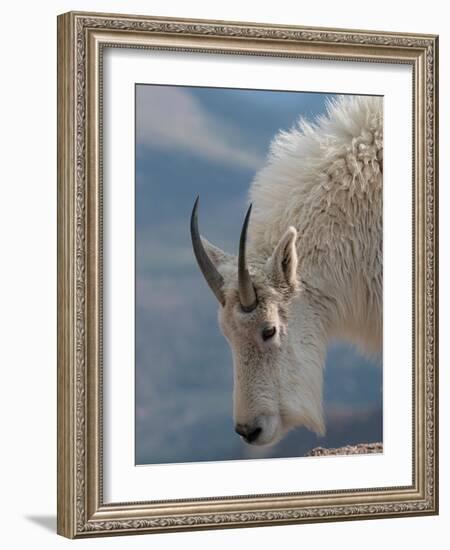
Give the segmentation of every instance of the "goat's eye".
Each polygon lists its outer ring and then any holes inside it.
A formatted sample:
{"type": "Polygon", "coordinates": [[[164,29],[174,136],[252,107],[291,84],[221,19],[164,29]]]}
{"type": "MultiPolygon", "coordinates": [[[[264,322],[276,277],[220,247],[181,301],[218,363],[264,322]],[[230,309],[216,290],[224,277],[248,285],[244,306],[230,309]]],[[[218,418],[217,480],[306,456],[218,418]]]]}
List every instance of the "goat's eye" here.
{"type": "Polygon", "coordinates": [[[271,338],[275,335],[276,331],[276,327],[275,326],[271,327],[268,327],[262,330],[262,337],[264,341],[265,341],[271,338]]]}

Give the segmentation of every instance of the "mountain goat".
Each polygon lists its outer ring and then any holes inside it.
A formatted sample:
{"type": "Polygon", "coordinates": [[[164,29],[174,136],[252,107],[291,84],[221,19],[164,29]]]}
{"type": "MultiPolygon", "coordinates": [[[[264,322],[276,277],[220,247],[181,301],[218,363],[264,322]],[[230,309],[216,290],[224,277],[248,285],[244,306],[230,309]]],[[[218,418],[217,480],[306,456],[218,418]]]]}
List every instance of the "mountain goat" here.
{"type": "Polygon", "coordinates": [[[250,205],[242,227],[238,257],[230,255],[200,237],[198,226],[198,197],[192,210],[191,233],[194,253],[203,275],[219,302],[219,325],[232,350],[234,369],[234,412],[235,430],[248,443],[259,445],[274,444],[291,428],[304,426],[318,434],[325,433],[323,405],[323,373],[327,347],[331,339],[343,339],[354,343],[367,353],[380,352],[382,347],[382,179],[383,131],[382,98],[365,96],[339,96],[327,105],[327,113],[312,123],[302,119],[289,131],[280,131],[272,142],[266,164],[257,174],[250,188],[250,205]]]}

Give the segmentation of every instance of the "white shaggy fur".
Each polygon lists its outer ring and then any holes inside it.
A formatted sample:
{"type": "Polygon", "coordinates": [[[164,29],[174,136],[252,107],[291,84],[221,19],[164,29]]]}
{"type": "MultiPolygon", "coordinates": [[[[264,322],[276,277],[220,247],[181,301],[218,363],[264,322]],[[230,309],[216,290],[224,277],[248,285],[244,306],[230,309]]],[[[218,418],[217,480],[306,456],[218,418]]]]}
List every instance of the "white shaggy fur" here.
{"type": "Polygon", "coordinates": [[[253,205],[249,228],[247,250],[249,269],[258,299],[258,307],[251,313],[244,313],[239,306],[236,259],[203,240],[208,254],[224,278],[225,305],[219,307],[219,324],[232,349],[234,366],[234,416],[239,433],[248,434],[258,428],[258,435],[251,443],[264,445],[274,443],[293,427],[303,425],[320,434],[325,432],[323,409],[323,370],[328,342],[334,338],[349,340],[368,353],[380,352],[382,345],[382,165],[383,143],[382,98],[361,96],[341,96],[327,105],[327,114],[313,123],[302,120],[289,132],[280,132],[273,141],[266,164],[256,176],[250,188],[250,199],[253,205]],[[265,341],[262,337],[263,328],[276,328],[275,336],[265,341]]]}

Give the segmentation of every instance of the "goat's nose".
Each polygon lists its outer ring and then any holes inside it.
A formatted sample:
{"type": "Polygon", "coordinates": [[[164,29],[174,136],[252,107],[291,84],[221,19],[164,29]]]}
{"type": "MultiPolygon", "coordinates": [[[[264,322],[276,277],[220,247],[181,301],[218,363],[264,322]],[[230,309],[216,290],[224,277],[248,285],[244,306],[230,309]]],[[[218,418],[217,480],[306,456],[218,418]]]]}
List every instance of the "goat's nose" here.
{"type": "Polygon", "coordinates": [[[250,443],[256,440],[262,431],[262,427],[252,425],[244,424],[236,424],[235,429],[236,433],[240,435],[249,443],[250,443]]]}

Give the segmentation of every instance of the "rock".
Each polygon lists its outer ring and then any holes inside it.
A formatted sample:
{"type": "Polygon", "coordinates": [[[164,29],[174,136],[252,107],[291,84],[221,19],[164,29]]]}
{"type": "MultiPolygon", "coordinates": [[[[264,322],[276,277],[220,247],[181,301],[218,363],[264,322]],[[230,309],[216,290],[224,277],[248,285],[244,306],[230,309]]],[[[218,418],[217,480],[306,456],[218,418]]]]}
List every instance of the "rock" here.
{"type": "Polygon", "coordinates": [[[368,454],[383,453],[383,443],[378,442],[376,443],[363,443],[355,445],[348,445],[343,447],[337,448],[329,448],[317,447],[309,451],[305,456],[322,456],[345,455],[364,454],[368,454]]]}

